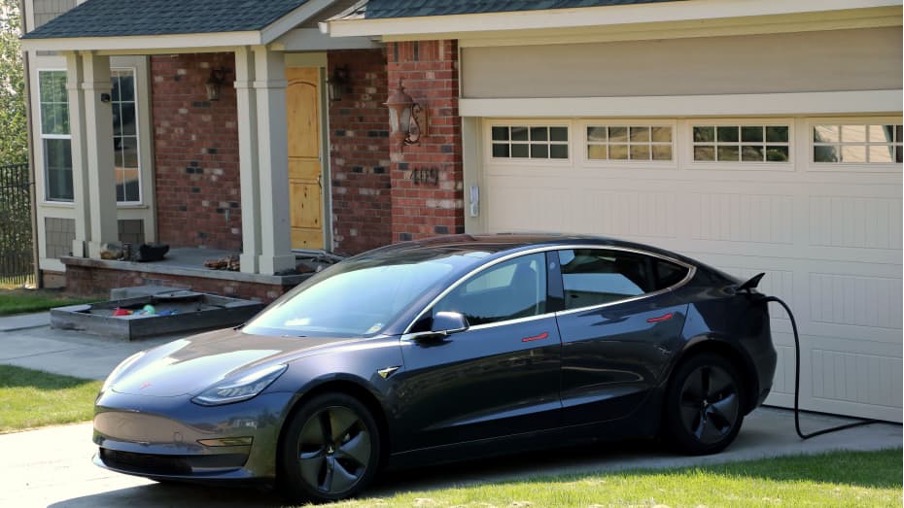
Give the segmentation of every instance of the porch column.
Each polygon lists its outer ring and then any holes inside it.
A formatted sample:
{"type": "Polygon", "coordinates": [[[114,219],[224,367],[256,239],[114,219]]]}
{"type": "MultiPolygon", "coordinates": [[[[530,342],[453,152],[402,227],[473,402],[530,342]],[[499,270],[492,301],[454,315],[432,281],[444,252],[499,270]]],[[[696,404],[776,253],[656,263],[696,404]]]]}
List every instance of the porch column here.
{"type": "Polygon", "coordinates": [[[257,116],[257,138],[259,169],[258,207],[261,247],[258,266],[260,273],[271,274],[295,268],[295,257],[291,250],[290,210],[288,182],[288,147],[286,101],[286,87],[284,55],[270,50],[263,46],[256,46],[252,48],[255,67],[253,83],[257,116]]]}
{"type": "Polygon", "coordinates": [[[257,102],[253,87],[254,79],[254,55],[250,48],[242,47],[235,51],[236,78],[234,84],[236,88],[241,198],[242,211],[242,235],[243,251],[240,257],[241,271],[247,273],[259,273],[259,258],[262,252],[260,205],[260,169],[258,149],[257,102]]]}
{"type": "Polygon", "coordinates": [[[87,257],[88,250],[87,246],[91,235],[90,213],[88,201],[88,169],[85,129],[85,110],[84,99],[80,86],[83,81],[83,69],[80,55],[76,52],[65,52],[67,67],[67,89],[69,108],[69,131],[71,135],[71,156],[73,187],[73,198],[75,229],[75,237],[72,244],[71,254],[75,257],[87,257]]]}
{"type": "Polygon", "coordinates": [[[84,74],[81,88],[84,99],[85,140],[87,169],[87,196],[90,218],[90,232],[88,246],[88,257],[98,259],[104,244],[118,241],[118,230],[113,141],[113,127],[111,99],[112,86],[109,57],[96,55],[90,52],[81,53],[84,74]]]}

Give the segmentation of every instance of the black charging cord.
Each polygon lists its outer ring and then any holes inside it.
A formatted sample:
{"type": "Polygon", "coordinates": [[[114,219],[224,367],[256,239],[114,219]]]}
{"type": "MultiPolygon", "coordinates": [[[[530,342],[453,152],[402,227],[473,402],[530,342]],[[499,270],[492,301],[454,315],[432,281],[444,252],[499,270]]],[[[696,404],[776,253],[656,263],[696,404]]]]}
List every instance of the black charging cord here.
{"type": "Polygon", "coordinates": [[[763,298],[764,303],[775,302],[781,305],[789,316],[793,332],[795,347],[795,378],[794,401],[794,414],[796,433],[804,440],[821,435],[857,427],[881,422],[877,420],[860,420],[840,426],[828,428],[807,434],[803,433],[800,426],[800,412],[799,405],[800,383],[800,372],[801,358],[799,334],[794,316],[790,308],[785,302],[778,298],[773,296],[763,298]]]}

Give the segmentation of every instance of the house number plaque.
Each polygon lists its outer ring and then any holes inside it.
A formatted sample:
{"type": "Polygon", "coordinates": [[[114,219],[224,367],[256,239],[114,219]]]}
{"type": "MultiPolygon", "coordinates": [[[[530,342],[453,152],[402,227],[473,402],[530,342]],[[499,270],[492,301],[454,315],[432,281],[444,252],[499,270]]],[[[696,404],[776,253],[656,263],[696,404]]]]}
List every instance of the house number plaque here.
{"type": "Polygon", "coordinates": [[[439,169],[436,167],[432,167],[428,168],[416,168],[411,171],[409,178],[413,181],[415,185],[438,186],[439,182],[439,169]]]}

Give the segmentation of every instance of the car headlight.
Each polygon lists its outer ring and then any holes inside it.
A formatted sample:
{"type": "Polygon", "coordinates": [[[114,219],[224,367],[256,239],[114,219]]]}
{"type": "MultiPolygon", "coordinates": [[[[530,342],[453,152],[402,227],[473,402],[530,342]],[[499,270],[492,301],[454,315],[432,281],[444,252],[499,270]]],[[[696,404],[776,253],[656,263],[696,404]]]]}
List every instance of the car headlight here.
{"type": "Polygon", "coordinates": [[[132,355],[118,364],[105,380],[100,391],[101,393],[105,393],[120,376],[125,370],[146,354],[146,351],[141,351],[132,355]]]}
{"type": "Polygon", "coordinates": [[[212,386],[191,400],[195,403],[204,406],[222,405],[247,400],[256,396],[286,371],[288,365],[282,364],[255,370],[237,379],[228,378],[212,386]]]}

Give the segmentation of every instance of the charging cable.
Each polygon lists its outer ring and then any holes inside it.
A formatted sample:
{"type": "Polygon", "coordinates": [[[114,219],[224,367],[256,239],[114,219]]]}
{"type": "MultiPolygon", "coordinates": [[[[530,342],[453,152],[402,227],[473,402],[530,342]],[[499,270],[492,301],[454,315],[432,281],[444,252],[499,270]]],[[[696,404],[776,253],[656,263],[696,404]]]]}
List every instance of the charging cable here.
{"type": "Polygon", "coordinates": [[[798,330],[794,316],[790,308],[785,302],[778,298],[773,296],[763,298],[764,303],[775,302],[782,306],[790,319],[793,333],[795,348],[795,378],[794,401],[794,414],[796,433],[804,440],[821,435],[857,427],[881,422],[877,420],[861,420],[835,427],[828,428],[807,434],[803,433],[800,426],[800,412],[799,405],[801,356],[798,330]]]}

